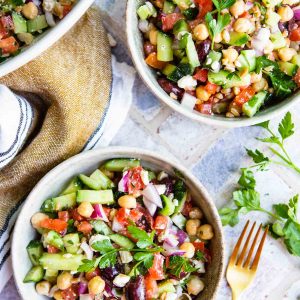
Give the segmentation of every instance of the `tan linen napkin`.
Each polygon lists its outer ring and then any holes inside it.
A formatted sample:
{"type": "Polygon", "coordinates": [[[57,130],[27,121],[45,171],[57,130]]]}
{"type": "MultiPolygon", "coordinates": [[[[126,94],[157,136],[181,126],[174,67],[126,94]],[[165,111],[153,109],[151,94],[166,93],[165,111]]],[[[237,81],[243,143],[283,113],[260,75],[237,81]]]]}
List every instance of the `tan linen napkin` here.
{"type": "Polygon", "coordinates": [[[101,22],[100,13],[97,8],[92,8],[62,39],[36,59],[12,73],[0,79],[0,83],[5,85],[24,96],[37,107],[37,111],[41,111],[41,107],[46,110],[44,120],[34,138],[12,162],[0,171],[0,234],[4,229],[5,225],[8,221],[8,215],[26,196],[42,176],[59,163],[81,151],[87,141],[99,124],[104,114],[108,104],[112,79],[110,46],[101,22]],[[34,97],[29,96],[34,93],[34,97]]]}

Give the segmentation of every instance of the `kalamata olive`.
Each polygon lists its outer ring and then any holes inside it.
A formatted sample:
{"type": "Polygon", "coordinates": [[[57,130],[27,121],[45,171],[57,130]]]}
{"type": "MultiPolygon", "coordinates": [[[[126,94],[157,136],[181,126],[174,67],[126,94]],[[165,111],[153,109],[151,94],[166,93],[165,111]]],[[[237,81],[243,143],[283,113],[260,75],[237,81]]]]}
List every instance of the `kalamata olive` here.
{"type": "Polygon", "coordinates": [[[210,50],[211,46],[211,42],[210,40],[206,40],[196,45],[197,53],[198,53],[198,57],[201,63],[203,63],[205,60],[210,50]]]}
{"type": "Polygon", "coordinates": [[[105,281],[105,278],[108,282],[112,282],[115,277],[120,273],[122,273],[123,269],[121,265],[120,267],[120,264],[116,264],[116,265],[112,267],[108,267],[103,269],[101,269],[101,276],[105,281]]]}
{"type": "Polygon", "coordinates": [[[140,275],[139,276],[134,279],[134,280],[129,282],[126,286],[125,289],[125,294],[126,300],[144,300],[146,299],[145,292],[145,288],[144,277],[140,275]]]}
{"type": "Polygon", "coordinates": [[[141,206],[142,205],[137,205],[136,211],[137,210],[142,213],[142,216],[136,223],[137,226],[150,233],[153,229],[153,219],[148,210],[141,206]]]}
{"type": "Polygon", "coordinates": [[[174,183],[173,185],[173,180],[172,178],[168,176],[169,177],[167,177],[162,180],[161,179],[161,184],[165,184],[166,188],[166,190],[165,194],[168,195],[171,193],[173,193],[174,183]]]}
{"type": "Polygon", "coordinates": [[[158,81],[159,84],[165,92],[166,92],[169,96],[171,92],[172,93],[176,95],[178,100],[181,100],[183,96],[184,92],[184,90],[178,87],[178,85],[165,78],[159,78],[158,81]]]}
{"type": "Polygon", "coordinates": [[[151,44],[149,41],[146,41],[144,44],[144,52],[146,56],[147,56],[153,52],[157,51],[156,50],[156,46],[151,44]]]}
{"type": "Polygon", "coordinates": [[[297,26],[297,25],[295,21],[295,20],[294,16],[288,23],[288,31],[290,32],[298,27],[297,26]]]}
{"type": "Polygon", "coordinates": [[[280,31],[283,32],[286,28],[284,23],[283,22],[279,22],[278,25],[280,31]]]}

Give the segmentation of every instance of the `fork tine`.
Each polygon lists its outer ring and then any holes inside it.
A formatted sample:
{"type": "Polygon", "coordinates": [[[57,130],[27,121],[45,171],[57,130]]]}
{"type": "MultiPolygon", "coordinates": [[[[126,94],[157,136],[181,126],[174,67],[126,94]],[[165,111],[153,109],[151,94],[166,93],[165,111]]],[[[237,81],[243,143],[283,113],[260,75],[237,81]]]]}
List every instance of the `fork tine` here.
{"type": "Polygon", "coordinates": [[[253,224],[251,229],[249,233],[246,241],[243,248],[241,253],[238,259],[237,266],[241,266],[242,263],[246,255],[247,250],[248,246],[249,243],[254,229],[256,224],[256,222],[253,223],[255,224],[253,224]]]}
{"type": "Polygon", "coordinates": [[[251,258],[256,245],[257,240],[259,236],[260,232],[262,228],[262,224],[261,223],[256,233],[255,237],[253,241],[247,258],[245,263],[243,267],[248,268],[250,264],[251,258]]]}
{"type": "Polygon", "coordinates": [[[239,249],[246,232],[247,228],[249,224],[249,220],[248,220],[239,238],[238,242],[237,242],[233,251],[229,262],[230,264],[233,263],[235,264],[239,249]]]}
{"type": "Polygon", "coordinates": [[[261,240],[255,256],[253,263],[251,267],[251,269],[256,270],[259,262],[262,251],[264,244],[269,228],[269,226],[267,226],[264,233],[262,238],[261,240]]]}

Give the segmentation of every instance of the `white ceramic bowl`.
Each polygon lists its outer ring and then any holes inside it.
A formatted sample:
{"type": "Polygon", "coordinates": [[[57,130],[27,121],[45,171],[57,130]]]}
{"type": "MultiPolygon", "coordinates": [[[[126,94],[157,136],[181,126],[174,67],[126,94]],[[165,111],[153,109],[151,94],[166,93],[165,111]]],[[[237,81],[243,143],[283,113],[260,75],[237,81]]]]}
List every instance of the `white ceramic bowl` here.
{"type": "Polygon", "coordinates": [[[20,294],[25,300],[44,300],[49,298],[38,295],[35,291],[34,284],[24,284],[23,279],[25,275],[31,267],[26,251],[26,247],[30,241],[35,237],[35,232],[30,223],[31,216],[36,212],[38,212],[44,200],[57,195],[68,182],[76,175],[80,173],[88,173],[94,170],[104,161],[112,158],[123,157],[132,157],[141,159],[144,166],[159,170],[164,170],[171,174],[174,174],[174,170],[178,170],[183,176],[187,185],[191,192],[195,201],[201,208],[207,220],[214,227],[215,236],[211,242],[212,262],[205,276],[208,284],[204,291],[199,299],[214,299],[218,287],[223,274],[224,254],[222,227],[217,210],[206,190],[190,172],[176,162],[151,152],[139,149],[131,148],[111,147],[111,148],[89,151],[70,158],[49,172],[36,186],[29,195],[22,209],[15,225],[12,243],[12,260],[14,276],[17,287],[20,294]]]}
{"type": "Polygon", "coordinates": [[[78,2],[66,16],[56,24],[56,26],[45,31],[44,33],[37,37],[31,45],[24,48],[21,53],[14,57],[12,57],[0,64],[0,77],[4,76],[13,71],[19,68],[35,58],[51,46],[58,40],[76,23],[92,4],[95,0],[79,0],[78,2]]]}
{"type": "Polygon", "coordinates": [[[261,111],[251,118],[227,118],[221,115],[216,115],[210,116],[202,114],[196,111],[190,111],[183,107],[178,102],[173,99],[161,88],[156,79],[156,73],[144,62],[143,41],[142,36],[138,28],[138,18],[136,12],[137,8],[146,1],[144,0],[128,0],[127,4],[126,23],[127,21],[126,27],[128,44],[134,64],[141,77],[155,96],[174,110],[194,120],[212,125],[227,127],[239,127],[252,125],[260,123],[264,121],[272,119],[281,114],[289,110],[300,98],[299,93],[294,95],[279,103],[261,111]]]}

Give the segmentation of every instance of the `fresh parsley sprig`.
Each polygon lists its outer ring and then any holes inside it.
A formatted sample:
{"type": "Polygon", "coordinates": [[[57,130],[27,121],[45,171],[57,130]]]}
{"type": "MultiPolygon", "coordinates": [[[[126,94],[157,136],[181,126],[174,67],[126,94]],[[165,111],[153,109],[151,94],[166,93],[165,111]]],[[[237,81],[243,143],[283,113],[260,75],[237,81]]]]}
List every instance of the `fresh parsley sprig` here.
{"type": "Polygon", "coordinates": [[[178,256],[174,255],[176,256],[171,256],[169,260],[169,264],[168,269],[170,274],[172,274],[177,277],[180,278],[180,276],[181,272],[190,273],[191,273],[197,270],[197,268],[193,267],[190,261],[186,258],[181,256],[178,256]]]}
{"type": "Polygon", "coordinates": [[[270,129],[269,125],[269,121],[264,122],[258,125],[266,130],[269,134],[269,136],[265,138],[259,138],[258,140],[262,142],[270,145],[269,150],[280,160],[275,160],[270,158],[257,149],[254,150],[246,149],[248,154],[253,160],[255,164],[253,167],[258,169],[263,170],[270,164],[272,163],[284,166],[293,170],[300,174],[300,168],[293,161],[285,146],[285,141],[294,134],[294,128],[295,126],[292,120],[291,112],[288,112],[281,121],[278,126],[278,134],[276,134],[270,129]]]}

